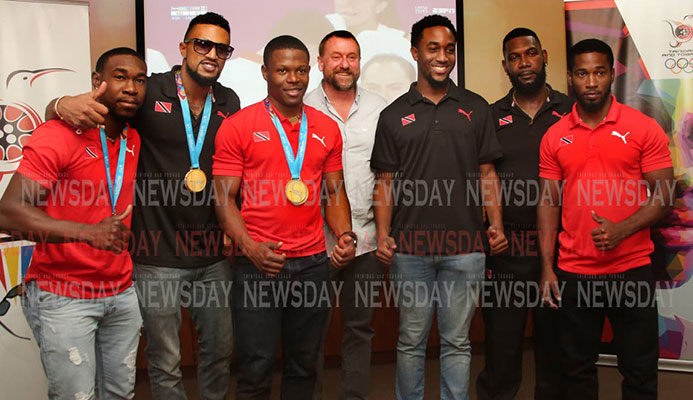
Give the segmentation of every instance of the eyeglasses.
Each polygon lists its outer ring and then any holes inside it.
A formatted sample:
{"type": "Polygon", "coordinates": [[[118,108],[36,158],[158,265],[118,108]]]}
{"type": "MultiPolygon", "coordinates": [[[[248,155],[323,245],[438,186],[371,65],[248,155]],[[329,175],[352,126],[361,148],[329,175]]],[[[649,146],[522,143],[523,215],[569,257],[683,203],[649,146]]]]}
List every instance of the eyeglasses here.
{"type": "MultiPolygon", "coordinates": [[[[6,315],[10,307],[9,299],[12,299],[22,294],[22,286],[18,285],[9,290],[5,296],[0,303],[0,317],[6,315]]],[[[18,338],[26,340],[30,340],[29,338],[23,337],[16,334],[14,332],[1,322],[0,321],[0,326],[1,326],[12,335],[18,338]]]]}
{"type": "Polygon", "coordinates": [[[7,312],[10,306],[9,299],[12,299],[22,294],[21,285],[17,285],[9,290],[6,294],[4,298],[0,302],[0,316],[4,316],[7,312]]]}
{"type": "Polygon", "coordinates": [[[218,58],[223,59],[229,59],[232,54],[234,49],[232,46],[220,43],[217,43],[209,40],[196,38],[192,38],[184,41],[184,43],[193,42],[193,48],[196,53],[203,55],[207,55],[212,49],[214,46],[216,49],[216,54],[218,58]]]}

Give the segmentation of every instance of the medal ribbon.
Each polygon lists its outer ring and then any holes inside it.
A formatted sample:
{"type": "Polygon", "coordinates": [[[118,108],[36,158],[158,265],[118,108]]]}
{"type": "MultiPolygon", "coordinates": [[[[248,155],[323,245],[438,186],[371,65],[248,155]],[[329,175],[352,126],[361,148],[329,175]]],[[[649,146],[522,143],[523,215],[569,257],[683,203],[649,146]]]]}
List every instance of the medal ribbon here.
{"type": "Polygon", "coordinates": [[[307,142],[307,118],[304,110],[302,113],[302,117],[300,127],[298,149],[296,157],[294,157],[293,151],[288,139],[279,119],[273,109],[268,98],[265,98],[264,103],[267,111],[272,119],[274,125],[278,132],[282,144],[289,169],[293,180],[300,180],[300,173],[304,159],[307,142]]]}
{"type": "Polygon", "coordinates": [[[212,104],[212,99],[211,88],[206,98],[199,130],[196,143],[194,137],[189,106],[182,82],[180,71],[177,71],[175,75],[178,96],[180,103],[182,112],[191,162],[192,169],[199,169],[199,157],[203,147],[204,140],[211,114],[212,104]]]}
{"type": "Polygon", "coordinates": [[[104,126],[100,128],[100,138],[102,146],[103,156],[111,204],[112,210],[112,214],[116,216],[116,203],[122,188],[123,178],[124,174],[125,154],[127,147],[127,124],[120,136],[120,146],[115,178],[115,182],[112,182],[110,168],[109,155],[104,126]]]}

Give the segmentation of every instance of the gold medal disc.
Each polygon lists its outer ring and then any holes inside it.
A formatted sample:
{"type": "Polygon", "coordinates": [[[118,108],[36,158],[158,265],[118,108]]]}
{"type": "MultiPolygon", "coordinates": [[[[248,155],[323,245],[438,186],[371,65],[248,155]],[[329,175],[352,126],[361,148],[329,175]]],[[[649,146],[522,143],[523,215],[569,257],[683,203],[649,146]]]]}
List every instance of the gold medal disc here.
{"type": "Polygon", "coordinates": [[[185,174],[185,185],[188,190],[192,192],[201,192],[205,188],[207,180],[205,173],[201,169],[197,168],[192,168],[185,174]]]}
{"type": "Polygon", "coordinates": [[[286,197],[293,205],[298,206],[302,205],[307,201],[309,193],[308,188],[302,181],[297,179],[293,179],[288,182],[285,188],[286,197]]]}

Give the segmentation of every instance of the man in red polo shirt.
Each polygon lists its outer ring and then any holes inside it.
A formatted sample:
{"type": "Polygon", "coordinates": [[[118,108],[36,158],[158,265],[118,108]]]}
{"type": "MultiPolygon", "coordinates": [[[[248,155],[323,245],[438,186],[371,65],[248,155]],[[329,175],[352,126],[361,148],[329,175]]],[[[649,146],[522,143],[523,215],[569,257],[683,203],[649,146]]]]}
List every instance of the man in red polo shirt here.
{"type": "Polygon", "coordinates": [[[284,370],[280,397],[301,400],[312,399],[316,378],[316,365],[324,327],[329,311],[332,290],[328,289],[330,261],[335,269],[345,267],[354,257],[357,237],[351,230],[350,208],[344,187],[341,161],[342,141],[338,126],[330,117],[303,103],[310,69],[308,50],[301,41],[291,36],[279,36],[268,43],[264,49],[262,72],[268,86],[268,96],[265,100],[247,107],[225,121],[217,133],[213,166],[214,183],[219,197],[217,213],[226,234],[238,244],[244,255],[236,258],[233,270],[233,302],[235,352],[238,368],[236,399],[268,398],[279,340],[281,336],[284,370]],[[338,239],[328,262],[320,208],[323,178],[325,182],[325,215],[328,225],[338,239]],[[242,195],[241,211],[236,205],[235,199],[240,187],[242,195]]]}
{"type": "Polygon", "coordinates": [[[624,399],[656,399],[657,394],[658,327],[654,282],[649,256],[653,249],[649,227],[668,213],[673,205],[673,172],[667,137],[655,120],[617,101],[609,92],[614,76],[612,51],[606,43],[595,39],[587,39],[574,45],[569,52],[569,81],[578,99],[573,111],[550,128],[542,140],[540,151],[540,199],[537,220],[541,250],[543,301],[549,306],[560,309],[558,335],[562,347],[563,391],[566,399],[598,399],[598,389],[596,364],[605,316],[609,318],[614,334],[614,344],[623,376],[622,395],[624,399]],[[561,212],[563,230],[559,236],[558,273],[553,272],[554,243],[561,212]]]}
{"type": "Polygon", "coordinates": [[[23,151],[23,158],[0,203],[0,227],[16,236],[28,237],[37,242],[30,267],[25,277],[26,292],[21,300],[24,312],[39,347],[43,366],[49,382],[48,399],[80,398],[131,398],[134,394],[135,364],[141,319],[135,290],[132,284],[132,261],[127,250],[134,184],[139,154],[140,140],[138,133],[127,124],[143,103],[146,87],[146,65],[141,55],[128,48],[117,48],[104,53],[98,60],[91,80],[95,89],[106,81],[106,90],[97,100],[108,109],[104,127],[75,135],[71,126],[59,120],[49,121],[36,129],[23,151]]]}

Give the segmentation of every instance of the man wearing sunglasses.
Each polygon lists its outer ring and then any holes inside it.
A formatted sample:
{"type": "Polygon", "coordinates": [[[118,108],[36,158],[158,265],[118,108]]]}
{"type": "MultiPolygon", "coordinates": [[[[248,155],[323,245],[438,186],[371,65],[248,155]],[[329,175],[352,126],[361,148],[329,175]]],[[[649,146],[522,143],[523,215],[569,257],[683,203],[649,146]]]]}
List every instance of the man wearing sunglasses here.
{"type": "MultiPolygon", "coordinates": [[[[206,399],[224,399],[229,388],[232,341],[232,328],[230,304],[231,271],[223,251],[225,241],[214,211],[214,199],[211,188],[212,157],[216,133],[222,121],[241,108],[238,96],[230,89],[219,84],[217,80],[232,51],[229,24],[221,15],[208,13],[193,18],[179,47],[183,64],[165,73],[152,75],[144,105],[132,123],[142,134],[142,145],[133,218],[134,247],[131,251],[135,265],[134,273],[144,324],[149,377],[153,399],[186,399],[181,376],[179,332],[181,321],[181,305],[189,310],[199,337],[198,381],[199,397],[206,399]]],[[[64,97],[47,107],[47,119],[56,114],[74,127],[84,129],[102,123],[106,111],[94,101],[101,89],[75,97],[64,97]]]]}

